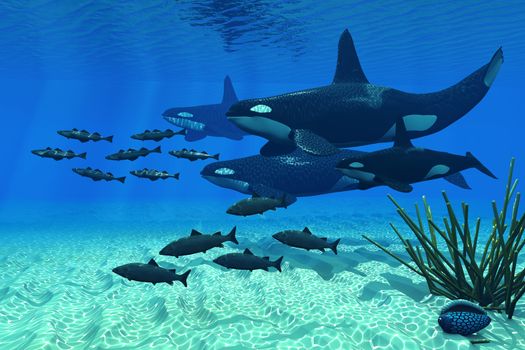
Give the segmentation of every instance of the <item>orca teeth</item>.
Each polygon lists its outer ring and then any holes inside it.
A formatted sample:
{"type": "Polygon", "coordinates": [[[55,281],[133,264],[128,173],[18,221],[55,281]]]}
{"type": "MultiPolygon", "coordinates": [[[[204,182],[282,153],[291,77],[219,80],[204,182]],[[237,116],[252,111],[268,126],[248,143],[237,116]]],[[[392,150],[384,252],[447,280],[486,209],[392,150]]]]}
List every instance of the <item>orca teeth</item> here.
{"type": "Polygon", "coordinates": [[[172,117],[164,117],[167,121],[179,127],[183,128],[197,131],[201,131],[204,129],[205,125],[206,124],[190,120],[184,118],[172,117]]]}

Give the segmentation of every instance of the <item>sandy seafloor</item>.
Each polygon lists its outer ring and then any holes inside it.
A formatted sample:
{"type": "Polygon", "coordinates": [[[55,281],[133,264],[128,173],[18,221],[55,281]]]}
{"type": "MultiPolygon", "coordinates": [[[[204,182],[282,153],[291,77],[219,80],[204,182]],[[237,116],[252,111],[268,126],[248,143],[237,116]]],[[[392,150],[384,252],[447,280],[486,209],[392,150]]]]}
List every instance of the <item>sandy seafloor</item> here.
{"type": "Polygon", "coordinates": [[[437,322],[439,310],[447,301],[444,297],[429,296],[425,281],[363,240],[360,235],[367,234],[397,250],[402,251],[387,223],[393,221],[408,238],[409,234],[387,201],[363,201],[350,206],[343,203],[301,201],[285,212],[269,213],[262,217],[236,218],[224,214],[224,203],[103,204],[51,206],[47,204],[3,208],[1,216],[0,275],[0,350],[62,349],[492,349],[525,349],[525,304],[521,302],[513,320],[509,322],[502,314],[490,313],[492,324],[470,339],[485,338],[492,340],[489,344],[471,345],[467,337],[443,334],[437,322]],[[227,244],[203,254],[179,258],[159,256],[158,251],[170,241],[189,234],[193,227],[207,233],[218,231],[227,232],[237,224],[239,245],[227,244]],[[179,283],[154,285],[128,281],[112,273],[113,267],[130,262],[146,262],[153,256],[162,267],[176,268],[179,273],[192,269],[186,289],[179,283]],[[271,238],[271,234],[284,229],[302,229],[306,224],[316,234],[334,239],[342,236],[338,257],[332,253],[308,252],[284,246],[271,238]],[[283,273],[274,270],[249,272],[227,271],[210,261],[217,256],[247,247],[257,254],[270,255],[271,259],[284,255],[283,273]]]}

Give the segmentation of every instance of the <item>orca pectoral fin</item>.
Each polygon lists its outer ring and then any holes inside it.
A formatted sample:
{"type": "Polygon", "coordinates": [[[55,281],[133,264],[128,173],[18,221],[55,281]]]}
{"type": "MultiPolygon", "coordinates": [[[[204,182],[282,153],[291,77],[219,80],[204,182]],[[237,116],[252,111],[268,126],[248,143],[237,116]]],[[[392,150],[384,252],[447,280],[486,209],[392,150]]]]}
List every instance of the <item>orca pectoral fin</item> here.
{"type": "Polygon", "coordinates": [[[397,191],[406,193],[410,192],[414,189],[413,188],[410,184],[397,181],[396,180],[380,178],[381,182],[385,184],[387,186],[397,191]]]}
{"type": "Polygon", "coordinates": [[[296,145],[301,149],[306,152],[315,155],[319,156],[332,155],[338,153],[339,149],[322,137],[317,135],[311,131],[306,129],[299,129],[291,131],[291,137],[296,145]]]}
{"type": "Polygon", "coordinates": [[[458,172],[444,177],[444,179],[452,184],[464,189],[471,189],[471,188],[464,177],[460,172],[458,172]]]}
{"type": "Polygon", "coordinates": [[[276,143],[269,141],[260,149],[260,155],[267,157],[277,156],[292,153],[296,148],[297,147],[293,144],[282,144],[276,143]]]}

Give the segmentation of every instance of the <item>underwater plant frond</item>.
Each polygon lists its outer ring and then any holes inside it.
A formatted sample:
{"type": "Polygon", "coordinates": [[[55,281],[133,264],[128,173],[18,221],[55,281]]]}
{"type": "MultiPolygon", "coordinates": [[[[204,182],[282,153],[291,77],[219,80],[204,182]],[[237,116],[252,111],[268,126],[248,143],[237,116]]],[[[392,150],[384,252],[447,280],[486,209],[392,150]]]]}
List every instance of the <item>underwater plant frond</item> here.
{"type": "Polygon", "coordinates": [[[423,217],[417,204],[415,205],[416,219],[412,219],[393,197],[388,195],[399,215],[415,236],[421,246],[414,247],[410,240],[404,238],[394,224],[390,225],[402,243],[412,262],[407,261],[368,237],[362,236],[368,241],[425,279],[431,293],[435,295],[441,295],[451,299],[465,299],[474,301],[489,309],[504,309],[509,319],[512,319],[518,301],[525,293],[525,268],[517,272],[519,255],[525,244],[525,214],[518,214],[521,194],[516,191],[519,180],[513,178],[515,159],[511,158],[503,203],[500,211],[495,201],[490,202],[493,214],[492,227],[484,247],[480,249],[479,241],[481,220],[477,217],[472,230],[469,221],[469,204],[461,203],[461,223],[445,191],[442,192],[447,214],[441,227],[435,220],[429,204],[423,195],[423,217]],[[440,249],[437,241],[443,241],[447,249],[440,249]]]}

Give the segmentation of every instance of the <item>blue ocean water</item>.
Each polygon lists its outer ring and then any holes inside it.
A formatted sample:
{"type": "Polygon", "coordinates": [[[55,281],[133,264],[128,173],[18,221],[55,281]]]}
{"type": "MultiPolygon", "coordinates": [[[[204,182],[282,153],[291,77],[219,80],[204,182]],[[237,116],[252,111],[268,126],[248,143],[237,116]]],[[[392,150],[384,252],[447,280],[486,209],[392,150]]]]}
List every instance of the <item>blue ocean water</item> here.
{"type": "MultiPolygon", "coordinates": [[[[152,257],[158,247],[148,246],[149,240],[187,235],[194,228],[212,232],[239,226],[240,236],[255,244],[280,229],[308,227],[346,237],[352,243],[364,233],[395,240],[387,222],[394,221],[401,225],[387,193],[408,207],[425,195],[438,205],[434,212],[442,214],[441,191],[445,189],[456,205],[463,201],[471,203],[473,216],[491,216],[490,200],[501,202],[511,157],[516,157],[515,177],[525,179],[524,122],[525,39],[523,33],[525,2],[521,1],[301,1],[234,0],[160,1],[5,1],[0,2],[0,118],[2,122],[0,188],[0,241],[5,239],[0,262],[16,269],[12,262],[21,257],[27,268],[48,258],[31,259],[30,251],[41,244],[44,254],[51,254],[62,242],[89,244],[91,236],[100,246],[137,239],[137,252],[128,247],[115,260],[106,252],[100,264],[102,273],[110,273],[107,266],[152,257]],[[246,195],[217,187],[201,178],[200,171],[209,161],[188,162],[167,155],[168,149],[193,148],[219,154],[223,160],[256,154],[265,141],[252,135],[240,141],[210,137],[191,144],[177,137],[161,142],[163,152],[131,162],[111,162],[104,159],[107,154],[144,144],[128,137],[146,129],[174,127],[160,116],[169,107],[219,103],[222,97],[224,76],[229,75],[239,99],[262,97],[325,85],[333,81],[339,36],[346,27],[351,32],[363,69],[371,83],[417,93],[436,91],[452,85],[487,62],[498,47],[503,47],[505,61],[492,87],[480,103],[463,118],[438,133],[414,140],[414,145],[460,154],[470,151],[499,178],[494,180],[473,169],[463,172],[473,190],[462,190],[440,179],[417,184],[410,194],[397,193],[386,187],[301,198],[295,205],[259,217],[239,218],[225,214],[228,206],[246,195]],[[32,155],[30,150],[49,146],[88,152],[88,160],[76,159],[57,162],[32,155]],[[57,129],[84,129],[115,136],[114,143],[82,143],[56,135],[57,129]],[[116,182],[92,182],[73,173],[71,167],[89,166],[129,177],[124,185],[116,182]],[[152,182],[131,177],[128,171],[145,167],[181,173],[181,179],[152,182]]],[[[8,303],[28,277],[12,271],[0,280],[0,300],[8,303]]],[[[0,336],[0,349],[39,348],[40,342],[18,347],[0,336]]],[[[391,146],[378,144],[358,149],[373,150],[391,146]]],[[[148,343],[128,343],[129,348],[148,347],[148,343]]],[[[116,347],[93,340],[95,348],[116,347]]],[[[35,327],[34,339],[48,339],[35,327]]],[[[277,341],[263,346],[276,349],[277,341]]],[[[101,332],[95,332],[94,339],[104,338],[101,332]]],[[[20,334],[4,325],[11,334],[20,334]]],[[[96,253],[87,260],[96,261],[96,253]]],[[[147,148],[157,144],[145,142],[147,148]]]]}

